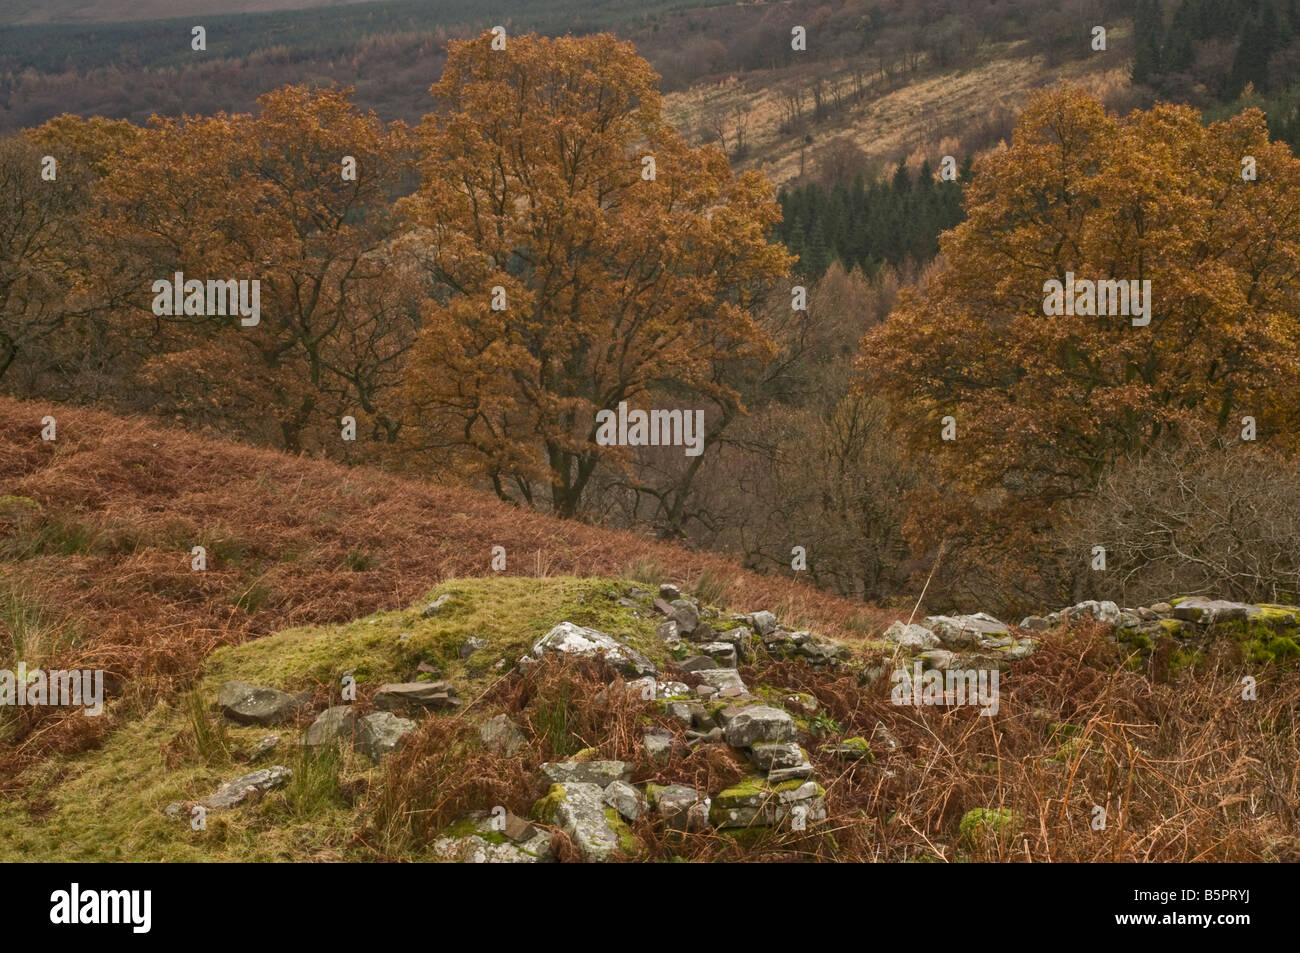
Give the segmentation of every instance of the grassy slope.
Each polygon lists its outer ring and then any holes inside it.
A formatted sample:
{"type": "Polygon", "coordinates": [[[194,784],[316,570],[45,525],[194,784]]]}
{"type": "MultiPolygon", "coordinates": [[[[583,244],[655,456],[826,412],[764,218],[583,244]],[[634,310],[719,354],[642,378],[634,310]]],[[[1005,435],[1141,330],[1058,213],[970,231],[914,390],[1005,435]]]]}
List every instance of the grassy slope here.
{"type": "MultiPolygon", "coordinates": [[[[0,666],[24,655],[26,662],[106,669],[115,694],[131,695],[141,706],[184,689],[211,650],[290,627],[344,622],[378,611],[405,609],[441,581],[489,575],[492,546],[506,548],[508,577],[578,576],[637,577],[709,587],[711,600],[749,609],[767,607],[793,622],[812,624],[833,636],[861,637],[891,622],[891,614],[828,595],[793,580],[741,571],[723,555],[697,553],[627,533],[603,530],[514,508],[482,494],[203,438],[87,409],[0,400],[0,498],[0,571],[0,666]],[[41,441],[38,422],[49,412],[58,418],[58,441],[41,441]],[[207,547],[208,569],[192,572],[189,553],[195,544],[207,547]]],[[[99,742],[113,719],[60,718],[46,709],[26,711],[0,724],[0,788],[13,781],[36,755],[85,749],[99,742]]]]}
{"type": "MultiPolygon", "coordinates": [[[[212,816],[208,831],[198,833],[161,812],[172,801],[194,801],[212,792],[222,781],[273,762],[303,768],[287,743],[297,734],[293,727],[229,726],[229,750],[246,750],[272,730],[285,740],[273,759],[252,766],[223,756],[205,757],[194,746],[193,718],[184,695],[135,713],[129,701],[117,703],[120,726],[99,750],[48,759],[23,797],[0,805],[0,862],[19,860],[306,860],[373,859],[373,854],[353,838],[365,820],[365,803],[311,798],[298,785],[270,793],[261,806],[212,816]]],[[[412,608],[376,614],[339,626],[306,626],[214,652],[196,686],[205,708],[212,709],[222,682],[236,678],[293,692],[310,690],[322,701],[338,701],[340,679],[346,671],[355,674],[362,708],[370,692],[385,681],[414,679],[420,661],[438,666],[441,676],[454,681],[464,702],[475,699],[560,619],[597,627],[665,662],[651,619],[634,615],[605,596],[613,586],[598,580],[511,578],[452,580],[428,595],[451,594],[456,601],[432,620],[420,617],[421,600],[412,608]],[[459,648],[469,636],[487,636],[492,643],[466,660],[459,658],[459,648]]],[[[362,756],[345,751],[339,775],[342,783],[368,789],[382,773],[362,756]]]]}

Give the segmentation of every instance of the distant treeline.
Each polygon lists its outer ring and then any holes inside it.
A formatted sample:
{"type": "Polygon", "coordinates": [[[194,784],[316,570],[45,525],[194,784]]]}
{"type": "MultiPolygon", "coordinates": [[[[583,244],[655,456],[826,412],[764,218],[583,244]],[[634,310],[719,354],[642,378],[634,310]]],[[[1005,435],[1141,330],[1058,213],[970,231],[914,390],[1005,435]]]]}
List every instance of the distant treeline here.
{"type": "Polygon", "coordinates": [[[906,262],[924,263],[938,254],[938,236],[964,219],[961,183],[969,178],[972,160],[969,156],[960,168],[957,181],[939,181],[927,160],[914,178],[901,160],[890,180],[866,184],[860,174],[851,186],[810,184],[778,193],[784,217],[775,234],[793,252],[800,256],[799,269],[806,277],[820,278],[832,262],[838,260],[847,269],[858,267],[871,276],[884,264],[896,267],[906,262]]]}

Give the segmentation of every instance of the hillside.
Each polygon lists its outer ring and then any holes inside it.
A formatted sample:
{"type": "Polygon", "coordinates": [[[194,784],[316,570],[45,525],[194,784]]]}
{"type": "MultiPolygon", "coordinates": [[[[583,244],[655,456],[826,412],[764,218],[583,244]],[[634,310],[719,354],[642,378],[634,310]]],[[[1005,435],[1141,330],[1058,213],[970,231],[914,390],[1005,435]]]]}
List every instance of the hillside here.
{"type": "Polygon", "coordinates": [[[477,494],[204,439],[91,410],[1,401],[0,552],[5,664],[107,669],[105,716],[19,707],[3,722],[6,796],[0,811],[0,859],[153,860],[955,860],[1296,860],[1300,735],[1287,715],[1298,701],[1296,609],[1181,599],[1128,611],[1096,601],[1009,627],[984,614],[881,626],[893,615],[811,591],[794,581],[739,572],[722,558],[517,511],[477,494]],[[189,546],[207,547],[208,569],[191,570],[189,546]],[[57,416],[57,440],[41,441],[40,418],[57,416]],[[507,548],[506,572],[488,568],[495,545],[507,548]],[[1242,702],[1241,672],[1256,680],[1258,696],[1242,702]],[[967,696],[962,673],[981,673],[978,695],[967,696]],[[1092,826],[1102,804],[1111,822],[1092,826]]]}
{"type": "MultiPolygon", "coordinates": [[[[504,547],[507,576],[609,576],[647,574],[709,589],[734,604],[764,603],[799,620],[814,618],[833,635],[878,631],[888,620],[883,612],[842,600],[794,581],[740,571],[728,559],[514,508],[482,494],[209,440],[92,410],[1,399],[0,496],[0,567],[7,629],[24,632],[27,645],[55,643],[142,693],[164,693],[185,685],[209,650],[291,626],[347,621],[368,613],[405,607],[442,580],[489,575],[494,546],[504,547]],[[56,442],[40,440],[40,419],[52,411],[58,423],[56,442]],[[191,571],[191,549],[198,544],[207,548],[207,571],[191,571]]],[[[19,736],[41,750],[91,743],[95,730],[76,720],[62,733],[29,725],[19,736]]]]}

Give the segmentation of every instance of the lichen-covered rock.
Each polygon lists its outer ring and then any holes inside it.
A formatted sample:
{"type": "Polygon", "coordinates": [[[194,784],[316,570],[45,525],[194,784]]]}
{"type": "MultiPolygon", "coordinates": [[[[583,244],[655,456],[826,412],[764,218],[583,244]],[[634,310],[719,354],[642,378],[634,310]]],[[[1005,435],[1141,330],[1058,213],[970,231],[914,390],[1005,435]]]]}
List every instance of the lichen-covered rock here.
{"type": "Polygon", "coordinates": [[[771,633],[775,630],[777,624],[777,620],[773,613],[766,611],[760,611],[754,613],[752,617],[752,623],[756,631],[760,637],[765,636],[771,633]]]}
{"type": "Polygon", "coordinates": [[[320,714],[306,730],[300,740],[300,744],[310,747],[318,747],[352,741],[356,730],[356,712],[350,705],[332,706],[320,714]]]}
{"type": "Polygon", "coordinates": [[[477,812],[452,825],[433,843],[433,853],[437,859],[447,862],[476,863],[529,863],[550,862],[554,860],[550,845],[550,837],[547,832],[512,815],[506,814],[503,829],[495,817],[484,812],[477,812]]]}
{"type": "Polygon", "coordinates": [[[384,711],[367,714],[357,720],[355,745],[356,749],[377,763],[397,749],[403,737],[417,728],[416,722],[384,711]]]}
{"type": "Polygon", "coordinates": [[[1088,600],[1062,610],[1059,614],[1061,620],[1069,623],[1092,619],[1105,625],[1119,625],[1122,619],[1122,614],[1116,603],[1109,601],[1088,600]]]}
{"type": "Polygon", "coordinates": [[[736,693],[744,693],[748,691],[736,668],[718,668],[713,670],[708,670],[697,673],[702,683],[709,686],[715,692],[720,693],[729,689],[734,689],[736,693]]]}
{"type": "Polygon", "coordinates": [[[793,742],[761,742],[753,745],[750,750],[750,756],[756,766],[765,771],[769,771],[774,768],[787,768],[801,765],[807,760],[806,755],[799,745],[793,742]]]}
{"type": "MultiPolygon", "coordinates": [[[[702,803],[698,792],[694,788],[684,785],[675,784],[671,785],[647,785],[647,797],[656,814],[663,818],[669,829],[684,831],[698,829],[698,823],[692,814],[698,815],[697,805],[702,803]]],[[[703,814],[707,819],[707,806],[703,814]]]]}
{"type": "Polygon", "coordinates": [[[736,646],[727,642],[707,642],[699,645],[698,650],[701,654],[710,658],[719,666],[725,668],[734,667],[737,660],[736,646]]]}
{"type": "Polygon", "coordinates": [[[604,799],[604,789],[596,784],[582,782],[553,784],[548,793],[535,807],[535,813],[541,822],[558,827],[568,835],[587,862],[607,862],[618,852],[630,857],[640,852],[640,844],[613,808],[607,806],[604,799]]]}
{"type": "Polygon", "coordinates": [[[432,618],[438,615],[442,609],[454,601],[453,597],[449,594],[445,594],[438,597],[432,602],[427,605],[421,613],[423,618],[432,618]]]}
{"type": "Polygon", "coordinates": [[[791,741],[796,737],[797,729],[792,717],[784,710],[762,705],[730,706],[721,713],[727,743],[734,748],[748,748],[759,742],[791,741]]]}
{"type": "Polygon", "coordinates": [[[615,809],[625,820],[633,822],[639,819],[649,808],[646,797],[634,786],[624,781],[617,780],[610,783],[605,789],[604,795],[606,804],[615,809]]]}
{"type": "Polygon", "coordinates": [[[250,799],[282,785],[292,778],[293,772],[287,767],[277,765],[272,767],[258,770],[223,783],[213,794],[198,801],[201,805],[210,811],[222,811],[232,809],[245,803],[250,799]]]}
{"type": "Polygon", "coordinates": [[[273,688],[255,685],[242,681],[227,681],[219,688],[218,705],[226,717],[240,724],[275,725],[291,721],[303,709],[310,706],[310,694],[292,695],[273,688]]]}
{"type": "Polygon", "coordinates": [[[947,649],[961,649],[976,645],[982,637],[994,637],[1005,636],[1009,633],[1006,625],[990,615],[981,612],[971,615],[947,616],[936,616],[928,617],[921,622],[922,627],[930,630],[947,649]]]}
{"type": "Polygon", "coordinates": [[[599,785],[603,789],[615,780],[631,780],[631,766],[622,761],[608,760],[591,760],[585,761],[548,762],[540,765],[540,771],[547,780],[553,784],[587,783],[599,785]]]}
{"type": "Polygon", "coordinates": [[[533,645],[532,654],[537,660],[553,653],[585,658],[602,658],[626,675],[633,677],[658,674],[653,663],[639,652],[604,633],[569,622],[561,622],[533,645]]]}
{"type": "Polygon", "coordinates": [[[903,649],[917,651],[938,647],[940,643],[939,638],[931,631],[923,626],[896,621],[887,628],[882,635],[883,640],[897,644],[903,649]]]}
{"type": "Polygon", "coordinates": [[[830,743],[821,746],[820,750],[823,754],[845,760],[854,761],[864,760],[875,761],[870,744],[864,737],[849,737],[838,743],[830,743]]]}
{"type": "Polygon", "coordinates": [[[1208,625],[1225,621],[1243,620],[1250,616],[1259,614],[1259,609],[1252,605],[1221,600],[1210,599],[1197,596],[1178,599],[1172,610],[1172,615],[1176,619],[1208,625]]]}

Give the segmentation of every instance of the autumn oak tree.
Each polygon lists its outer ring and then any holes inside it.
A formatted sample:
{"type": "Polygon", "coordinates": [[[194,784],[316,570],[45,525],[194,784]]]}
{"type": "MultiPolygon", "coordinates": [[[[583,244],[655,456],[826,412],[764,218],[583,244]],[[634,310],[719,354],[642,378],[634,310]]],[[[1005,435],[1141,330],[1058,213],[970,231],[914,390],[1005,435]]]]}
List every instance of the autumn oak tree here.
{"type": "Polygon", "coordinates": [[[394,201],[408,163],[405,126],[385,123],[351,105],[347,88],[286,87],[260,97],[260,114],[156,119],[118,158],[104,181],[105,218],[101,226],[120,256],[112,265],[135,290],[134,307],[121,315],[147,355],[141,378],[192,418],[229,422],[291,450],[300,450],[310,430],[335,429],[341,413],[371,422],[378,436],[395,439],[399,422],[379,396],[396,386],[403,356],[415,337],[418,274],[403,258],[394,201]],[[261,318],[258,326],[241,327],[237,315],[153,315],[151,281],[171,278],[176,271],[191,279],[260,280],[261,318]]]}
{"type": "Polygon", "coordinates": [[[896,422],[921,449],[939,450],[940,418],[954,416],[959,438],[935,454],[951,474],[972,487],[1003,487],[1022,497],[1062,498],[1090,488],[1114,460],[1195,419],[1238,430],[1242,415],[1256,418],[1261,439],[1283,439],[1300,431],[1300,303],[1293,284],[1300,270],[1300,164],[1285,145],[1269,141],[1262,115],[1255,109],[1207,127],[1190,108],[1166,105],[1118,119],[1078,89],[1039,94],[1022,115],[1012,146],[980,161],[968,192],[967,220],[943,237],[947,267],[922,289],[905,292],[887,323],[866,336],[861,364],[866,385],[888,393],[897,407],[896,422]],[[1149,326],[1135,326],[1128,315],[1045,315],[1044,282],[1065,280],[1068,271],[1079,279],[1151,280],[1153,304],[1149,326]],[[1254,156],[1259,178],[1243,182],[1242,156],[1254,156]]]}
{"type": "Polygon", "coordinates": [[[983,532],[998,525],[1016,532],[1049,523],[1053,503],[1089,492],[1117,460],[1204,424],[1239,439],[1243,416],[1255,418],[1259,440],[1283,444],[1300,432],[1300,304],[1295,284],[1300,268],[1300,164],[1284,144],[1269,141],[1263,116],[1255,109],[1206,126],[1191,108],[1166,105],[1116,118],[1082,91],[1067,88],[1036,95],[1020,118],[1012,144],[980,160],[967,192],[967,220],[942,238],[947,267],[924,286],[904,293],[887,323],[865,336],[860,364],[865,387],[890,399],[893,425],[957,493],[934,488],[913,515],[916,537],[983,532]],[[1065,280],[1069,271],[1078,279],[1151,280],[1151,323],[1136,327],[1130,315],[1044,314],[1044,282],[1065,280]],[[956,440],[941,442],[941,419],[955,419],[956,440]],[[1257,179],[1242,179],[1245,156],[1254,156],[1257,179]]]}
{"type": "Polygon", "coordinates": [[[503,51],[487,35],[450,45],[445,73],[431,91],[438,107],[419,128],[421,186],[404,204],[424,252],[426,266],[443,290],[428,301],[407,376],[407,410],[414,423],[413,444],[487,477],[498,495],[574,516],[595,470],[604,459],[625,459],[625,449],[595,443],[596,411],[669,400],[672,407],[711,407],[710,435],[743,408],[726,369],[743,360],[765,361],[772,347],[751,313],[790,264],[790,256],[767,238],[780,213],[769,184],[757,171],[734,176],[723,153],[715,147],[692,149],[662,117],[657,75],[632,47],[607,35],[578,38],[510,37],[503,51]]]}

